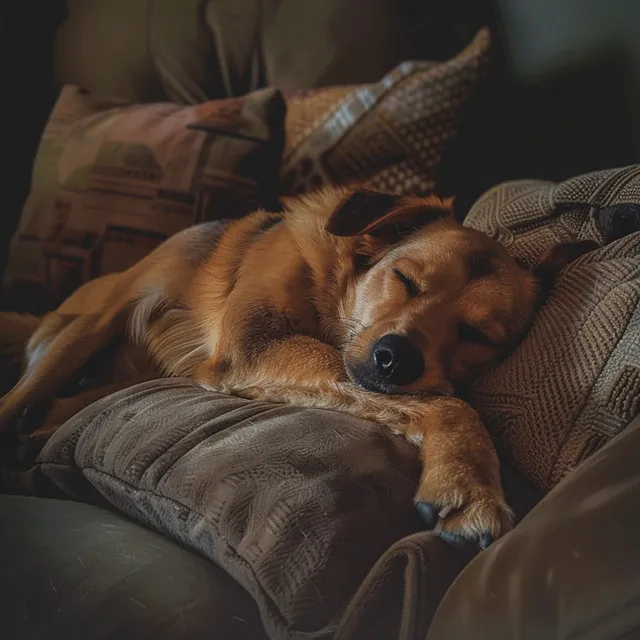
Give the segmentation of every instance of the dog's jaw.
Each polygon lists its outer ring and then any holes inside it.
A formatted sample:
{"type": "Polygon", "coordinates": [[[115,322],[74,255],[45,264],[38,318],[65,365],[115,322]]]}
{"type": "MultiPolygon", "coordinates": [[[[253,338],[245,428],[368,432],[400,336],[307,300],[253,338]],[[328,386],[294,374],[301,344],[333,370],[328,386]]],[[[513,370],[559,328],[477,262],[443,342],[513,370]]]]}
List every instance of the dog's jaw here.
{"type": "Polygon", "coordinates": [[[384,381],[374,380],[364,371],[364,367],[353,366],[348,364],[343,355],[343,361],[346,374],[350,382],[356,386],[366,391],[386,395],[401,395],[424,398],[445,397],[453,397],[455,389],[453,385],[447,382],[437,388],[432,388],[421,390],[414,390],[386,383],[384,381]]]}
{"type": "Polygon", "coordinates": [[[370,376],[366,375],[365,367],[353,366],[349,366],[345,361],[345,368],[348,378],[352,383],[366,391],[384,394],[396,395],[401,393],[400,389],[394,385],[386,384],[384,382],[372,380],[370,376]]]}

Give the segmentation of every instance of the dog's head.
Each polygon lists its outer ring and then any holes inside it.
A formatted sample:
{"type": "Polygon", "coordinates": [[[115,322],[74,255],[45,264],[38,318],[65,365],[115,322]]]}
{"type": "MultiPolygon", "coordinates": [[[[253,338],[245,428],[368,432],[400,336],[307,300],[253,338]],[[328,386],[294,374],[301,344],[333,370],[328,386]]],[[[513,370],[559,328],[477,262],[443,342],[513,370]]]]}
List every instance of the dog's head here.
{"type": "Polygon", "coordinates": [[[365,190],[347,193],[328,220],[325,231],[351,240],[353,260],[343,302],[342,314],[347,332],[344,349],[345,366],[352,381],[362,387],[384,393],[425,393],[448,394],[503,357],[523,336],[537,308],[552,285],[555,275],[570,261],[594,247],[591,242],[557,246],[541,263],[530,269],[515,261],[501,244],[481,232],[459,225],[452,217],[451,202],[432,196],[426,198],[402,197],[365,190]]]}

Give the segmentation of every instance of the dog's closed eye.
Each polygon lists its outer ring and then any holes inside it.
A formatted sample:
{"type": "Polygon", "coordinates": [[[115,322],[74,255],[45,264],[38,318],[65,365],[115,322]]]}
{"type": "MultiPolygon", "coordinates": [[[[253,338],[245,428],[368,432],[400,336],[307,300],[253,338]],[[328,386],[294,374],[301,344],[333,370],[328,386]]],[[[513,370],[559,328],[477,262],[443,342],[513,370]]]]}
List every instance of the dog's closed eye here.
{"type": "Polygon", "coordinates": [[[470,342],[487,346],[495,346],[494,342],[481,330],[467,323],[460,323],[458,330],[458,336],[461,341],[466,342],[470,342]]]}
{"type": "Polygon", "coordinates": [[[396,276],[405,287],[408,295],[411,297],[416,297],[419,293],[419,288],[416,282],[412,278],[408,276],[398,269],[393,269],[393,271],[396,276]]]}

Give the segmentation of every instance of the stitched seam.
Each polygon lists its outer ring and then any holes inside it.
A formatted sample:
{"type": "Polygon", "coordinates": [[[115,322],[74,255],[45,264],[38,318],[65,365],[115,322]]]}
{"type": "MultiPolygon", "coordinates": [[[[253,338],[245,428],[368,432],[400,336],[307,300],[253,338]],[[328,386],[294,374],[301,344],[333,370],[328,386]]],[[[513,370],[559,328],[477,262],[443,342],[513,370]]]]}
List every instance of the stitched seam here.
{"type": "MultiPolygon", "coordinates": [[[[204,515],[196,509],[172,497],[167,496],[156,490],[142,489],[110,473],[91,467],[78,467],[74,467],[82,472],[89,471],[126,486],[134,491],[141,492],[166,501],[173,505],[186,510],[204,520],[214,532],[224,549],[249,571],[256,584],[260,586],[260,591],[265,598],[270,609],[274,609],[277,613],[277,624],[288,631],[292,628],[271,596],[266,590],[256,575],[252,567],[244,557],[240,555],[234,547],[230,545],[220,533],[217,526],[212,522],[210,518],[204,515]]],[[[174,533],[158,529],[152,525],[145,518],[145,523],[157,531],[183,545],[186,542],[174,533]]],[[[189,547],[194,548],[209,561],[216,563],[204,553],[201,549],[190,544],[189,547]]],[[[336,625],[329,625],[324,629],[315,631],[310,633],[325,632],[334,628],[336,625]]],[[[59,467],[68,468],[68,465],[61,465],[54,463],[43,463],[59,467]]],[[[104,496],[103,491],[94,486],[85,476],[86,480],[104,496]]],[[[126,516],[127,512],[117,509],[126,516]]],[[[107,501],[115,507],[111,501],[107,501]]]]}

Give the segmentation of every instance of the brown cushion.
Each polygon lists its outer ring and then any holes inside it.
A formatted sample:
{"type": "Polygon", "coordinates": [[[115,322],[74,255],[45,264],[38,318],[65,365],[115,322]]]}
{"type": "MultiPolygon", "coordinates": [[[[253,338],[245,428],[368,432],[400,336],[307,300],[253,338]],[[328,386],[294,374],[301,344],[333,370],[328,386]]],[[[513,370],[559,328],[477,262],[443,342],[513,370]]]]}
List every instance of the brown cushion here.
{"type": "Polygon", "coordinates": [[[487,66],[490,39],[488,30],[482,28],[470,45],[455,57],[443,63],[423,62],[403,62],[377,83],[363,85],[335,87],[289,96],[286,123],[286,141],[281,170],[282,192],[291,195],[305,192],[326,185],[360,183],[364,182],[380,190],[405,194],[434,190],[446,144],[456,132],[461,110],[472,95],[487,66]]]}
{"type": "Polygon", "coordinates": [[[577,469],[550,493],[511,533],[474,559],[458,577],[443,599],[427,636],[428,640],[454,640],[470,638],[476,640],[570,638],[574,640],[640,638],[640,553],[637,548],[640,535],[640,483],[638,477],[638,460],[640,456],[640,417],[619,436],[577,469]]]}
{"type": "Polygon", "coordinates": [[[264,89],[242,98],[212,101],[185,108],[173,103],[139,105],[104,103],[75,87],[67,86],[62,92],[44,132],[36,158],[31,191],[13,239],[9,263],[5,275],[6,286],[24,309],[37,312],[56,305],[82,283],[99,275],[128,268],[177,231],[202,221],[239,216],[260,206],[273,207],[277,203],[276,182],[283,141],[284,102],[278,90],[264,89]]]}
{"type": "Polygon", "coordinates": [[[38,473],[52,480],[65,494],[95,502],[97,493],[118,509],[209,557],[236,578],[257,600],[265,626],[272,637],[295,638],[330,637],[348,600],[377,558],[396,540],[422,527],[412,502],[420,467],[415,448],[380,426],[339,413],[255,402],[204,391],[188,381],[166,379],[144,383],[96,402],[63,425],[41,452],[38,473]]]}
{"type": "MultiPolygon", "coordinates": [[[[635,232],[585,256],[564,270],[548,302],[537,316],[530,331],[514,353],[475,384],[470,399],[494,437],[501,452],[525,476],[543,490],[549,490],[581,462],[618,433],[640,412],[640,232],[635,232]]],[[[553,245],[576,239],[602,240],[597,221],[598,210],[610,204],[640,203],[640,165],[579,176],[558,184],[532,181],[510,182],[490,190],[474,206],[464,223],[496,236],[514,254],[533,264],[553,245]]]]}

